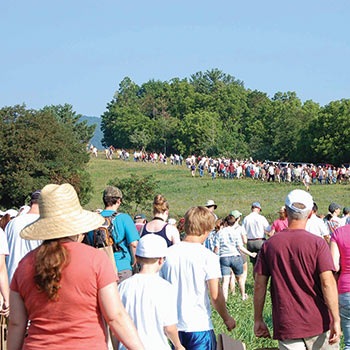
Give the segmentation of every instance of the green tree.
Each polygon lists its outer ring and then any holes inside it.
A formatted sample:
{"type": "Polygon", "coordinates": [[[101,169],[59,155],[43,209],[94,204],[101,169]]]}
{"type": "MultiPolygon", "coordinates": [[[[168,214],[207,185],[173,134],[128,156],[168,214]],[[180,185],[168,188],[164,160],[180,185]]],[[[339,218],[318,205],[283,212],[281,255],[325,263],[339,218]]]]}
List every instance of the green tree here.
{"type": "Polygon", "coordinates": [[[129,136],[130,142],[138,149],[147,149],[147,145],[148,145],[150,141],[150,137],[148,133],[144,130],[135,130],[134,133],[129,136]]]}
{"type": "Polygon", "coordinates": [[[89,157],[85,149],[85,145],[78,141],[74,131],[59,121],[55,115],[48,109],[39,111],[26,109],[24,105],[18,106],[0,108],[0,128],[1,132],[0,143],[0,205],[6,207],[14,206],[18,207],[22,205],[29,194],[49,183],[55,183],[59,184],[67,182],[74,186],[83,204],[87,203],[90,197],[92,189],[89,175],[85,169],[89,157]]]}
{"type": "Polygon", "coordinates": [[[72,106],[68,104],[62,105],[56,105],[46,106],[41,110],[44,112],[49,112],[62,124],[63,124],[68,128],[72,129],[76,135],[79,141],[85,144],[89,143],[94,134],[95,129],[97,124],[91,125],[87,125],[87,121],[80,121],[82,114],[78,114],[74,111],[72,106]]]}
{"type": "Polygon", "coordinates": [[[304,151],[308,154],[312,154],[314,160],[308,160],[310,161],[324,163],[330,163],[336,165],[340,165],[343,163],[348,163],[350,158],[350,145],[347,141],[350,135],[350,99],[344,99],[337,101],[333,101],[319,110],[318,116],[312,119],[307,130],[303,135],[307,141],[304,144],[304,151]]]}
{"type": "Polygon", "coordinates": [[[152,175],[144,176],[130,175],[129,177],[122,179],[115,178],[109,181],[108,185],[115,186],[121,190],[123,194],[122,209],[130,213],[131,212],[136,213],[140,211],[150,210],[152,203],[154,197],[156,193],[158,187],[158,183],[152,175]]]}
{"type": "Polygon", "coordinates": [[[179,140],[176,140],[177,144],[186,146],[186,151],[190,154],[200,154],[215,153],[215,144],[217,140],[218,133],[222,128],[218,114],[203,111],[201,112],[191,113],[186,115],[179,126],[179,140]]]}

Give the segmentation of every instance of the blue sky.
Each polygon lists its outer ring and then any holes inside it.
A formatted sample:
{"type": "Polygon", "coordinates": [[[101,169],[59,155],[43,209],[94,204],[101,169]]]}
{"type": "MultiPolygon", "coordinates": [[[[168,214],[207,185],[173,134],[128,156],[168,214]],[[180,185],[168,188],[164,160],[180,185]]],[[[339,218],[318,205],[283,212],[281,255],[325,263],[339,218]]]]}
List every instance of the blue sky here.
{"type": "Polygon", "coordinates": [[[266,92],[271,97],[278,91],[295,91],[303,101],[311,99],[324,105],[333,100],[350,97],[350,43],[349,36],[350,0],[260,1],[210,1],[202,0],[152,1],[106,1],[102,0],[20,1],[13,0],[0,2],[0,107],[24,103],[31,108],[40,108],[46,105],[70,103],[78,113],[97,117],[103,113],[122,79],[127,76],[140,85],[150,79],[165,81],[175,77],[184,78],[198,71],[217,68],[245,82],[245,87],[266,92]]]}

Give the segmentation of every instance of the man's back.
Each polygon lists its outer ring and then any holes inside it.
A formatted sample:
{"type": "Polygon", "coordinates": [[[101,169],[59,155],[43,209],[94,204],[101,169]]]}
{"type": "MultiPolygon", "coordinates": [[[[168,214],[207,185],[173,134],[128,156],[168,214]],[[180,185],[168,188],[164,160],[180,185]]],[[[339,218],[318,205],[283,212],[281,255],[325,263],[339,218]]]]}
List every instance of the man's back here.
{"type": "Polygon", "coordinates": [[[274,339],[293,339],[309,337],[325,332],[329,329],[330,319],[327,307],[323,298],[319,276],[322,272],[335,270],[328,246],[324,240],[304,230],[299,229],[295,230],[286,229],[270,239],[263,245],[254,271],[260,275],[271,276],[271,296],[273,308],[274,339]]]}
{"type": "Polygon", "coordinates": [[[199,243],[181,242],[168,248],[167,256],[164,264],[160,272],[160,276],[170,282],[178,291],[178,298],[177,300],[179,321],[178,326],[179,331],[193,332],[209,330],[213,328],[210,316],[211,312],[208,292],[207,281],[213,279],[221,277],[219,258],[213,253],[199,243]]]}
{"type": "MultiPolygon", "coordinates": [[[[142,342],[146,350],[163,349],[170,349],[167,339],[164,333],[164,326],[169,326],[177,323],[176,294],[175,288],[168,282],[161,278],[156,274],[141,274],[139,273],[123,281],[119,286],[120,295],[122,302],[136,327],[142,342]]],[[[127,349],[121,343],[119,349],[127,349]]]]}
{"type": "Polygon", "coordinates": [[[24,214],[12,219],[6,227],[5,232],[7,238],[9,250],[9,254],[6,259],[7,266],[9,278],[9,282],[10,282],[16,269],[19,262],[26,254],[40,245],[42,241],[30,240],[25,240],[20,237],[20,233],[23,228],[37,220],[39,218],[39,214],[24,214]]]}
{"type": "MultiPolygon", "coordinates": [[[[131,270],[132,258],[129,249],[129,245],[131,242],[139,240],[139,235],[137,231],[136,227],[132,219],[128,214],[122,213],[118,213],[113,222],[114,228],[115,237],[116,243],[120,244],[120,251],[114,253],[115,258],[118,271],[131,270]]],[[[103,210],[100,214],[105,217],[110,217],[115,211],[109,210],[103,210]]]]}
{"type": "Polygon", "coordinates": [[[329,235],[328,229],[326,225],[322,219],[318,218],[316,214],[312,214],[312,215],[308,220],[306,224],[305,230],[311,233],[320,237],[323,237],[329,235]]]}
{"type": "Polygon", "coordinates": [[[242,225],[246,231],[248,239],[264,238],[265,234],[265,230],[268,230],[269,226],[268,222],[265,217],[256,212],[252,212],[247,216],[243,219],[242,225]]]}

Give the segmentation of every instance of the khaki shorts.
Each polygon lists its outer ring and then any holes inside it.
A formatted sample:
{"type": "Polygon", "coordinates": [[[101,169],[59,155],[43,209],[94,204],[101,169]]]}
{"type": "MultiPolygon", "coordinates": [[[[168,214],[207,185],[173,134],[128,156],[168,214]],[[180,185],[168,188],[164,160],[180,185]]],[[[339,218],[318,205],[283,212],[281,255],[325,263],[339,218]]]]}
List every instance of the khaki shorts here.
{"type": "Polygon", "coordinates": [[[328,343],[329,337],[329,331],[320,335],[312,337],[296,339],[291,339],[279,341],[279,350],[312,350],[316,349],[321,350],[339,350],[339,342],[335,344],[331,345],[328,343]]]}

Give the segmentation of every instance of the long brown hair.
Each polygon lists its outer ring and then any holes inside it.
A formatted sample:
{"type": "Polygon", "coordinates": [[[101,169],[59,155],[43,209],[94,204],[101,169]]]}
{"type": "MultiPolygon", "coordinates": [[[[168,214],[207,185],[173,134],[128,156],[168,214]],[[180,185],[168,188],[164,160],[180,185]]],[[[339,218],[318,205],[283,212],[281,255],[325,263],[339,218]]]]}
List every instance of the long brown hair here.
{"type": "Polygon", "coordinates": [[[1,217],[0,222],[0,226],[4,231],[8,223],[11,219],[11,218],[9,214],[4,215],[3,217],[1,217]]]}
{"type": "Polygon", "coordinates": [[[53,239],[51,240],[45,240],[39,247],[36,253],[35,260],[35,269],[34,280],[39,290],[45,293],[50,301],[57,301],[59,297],[59,291],[61,287],[60,283],[63,270],[70,260],[69,252],[67,250],[62,244],[59,239],[53,239]]]}

